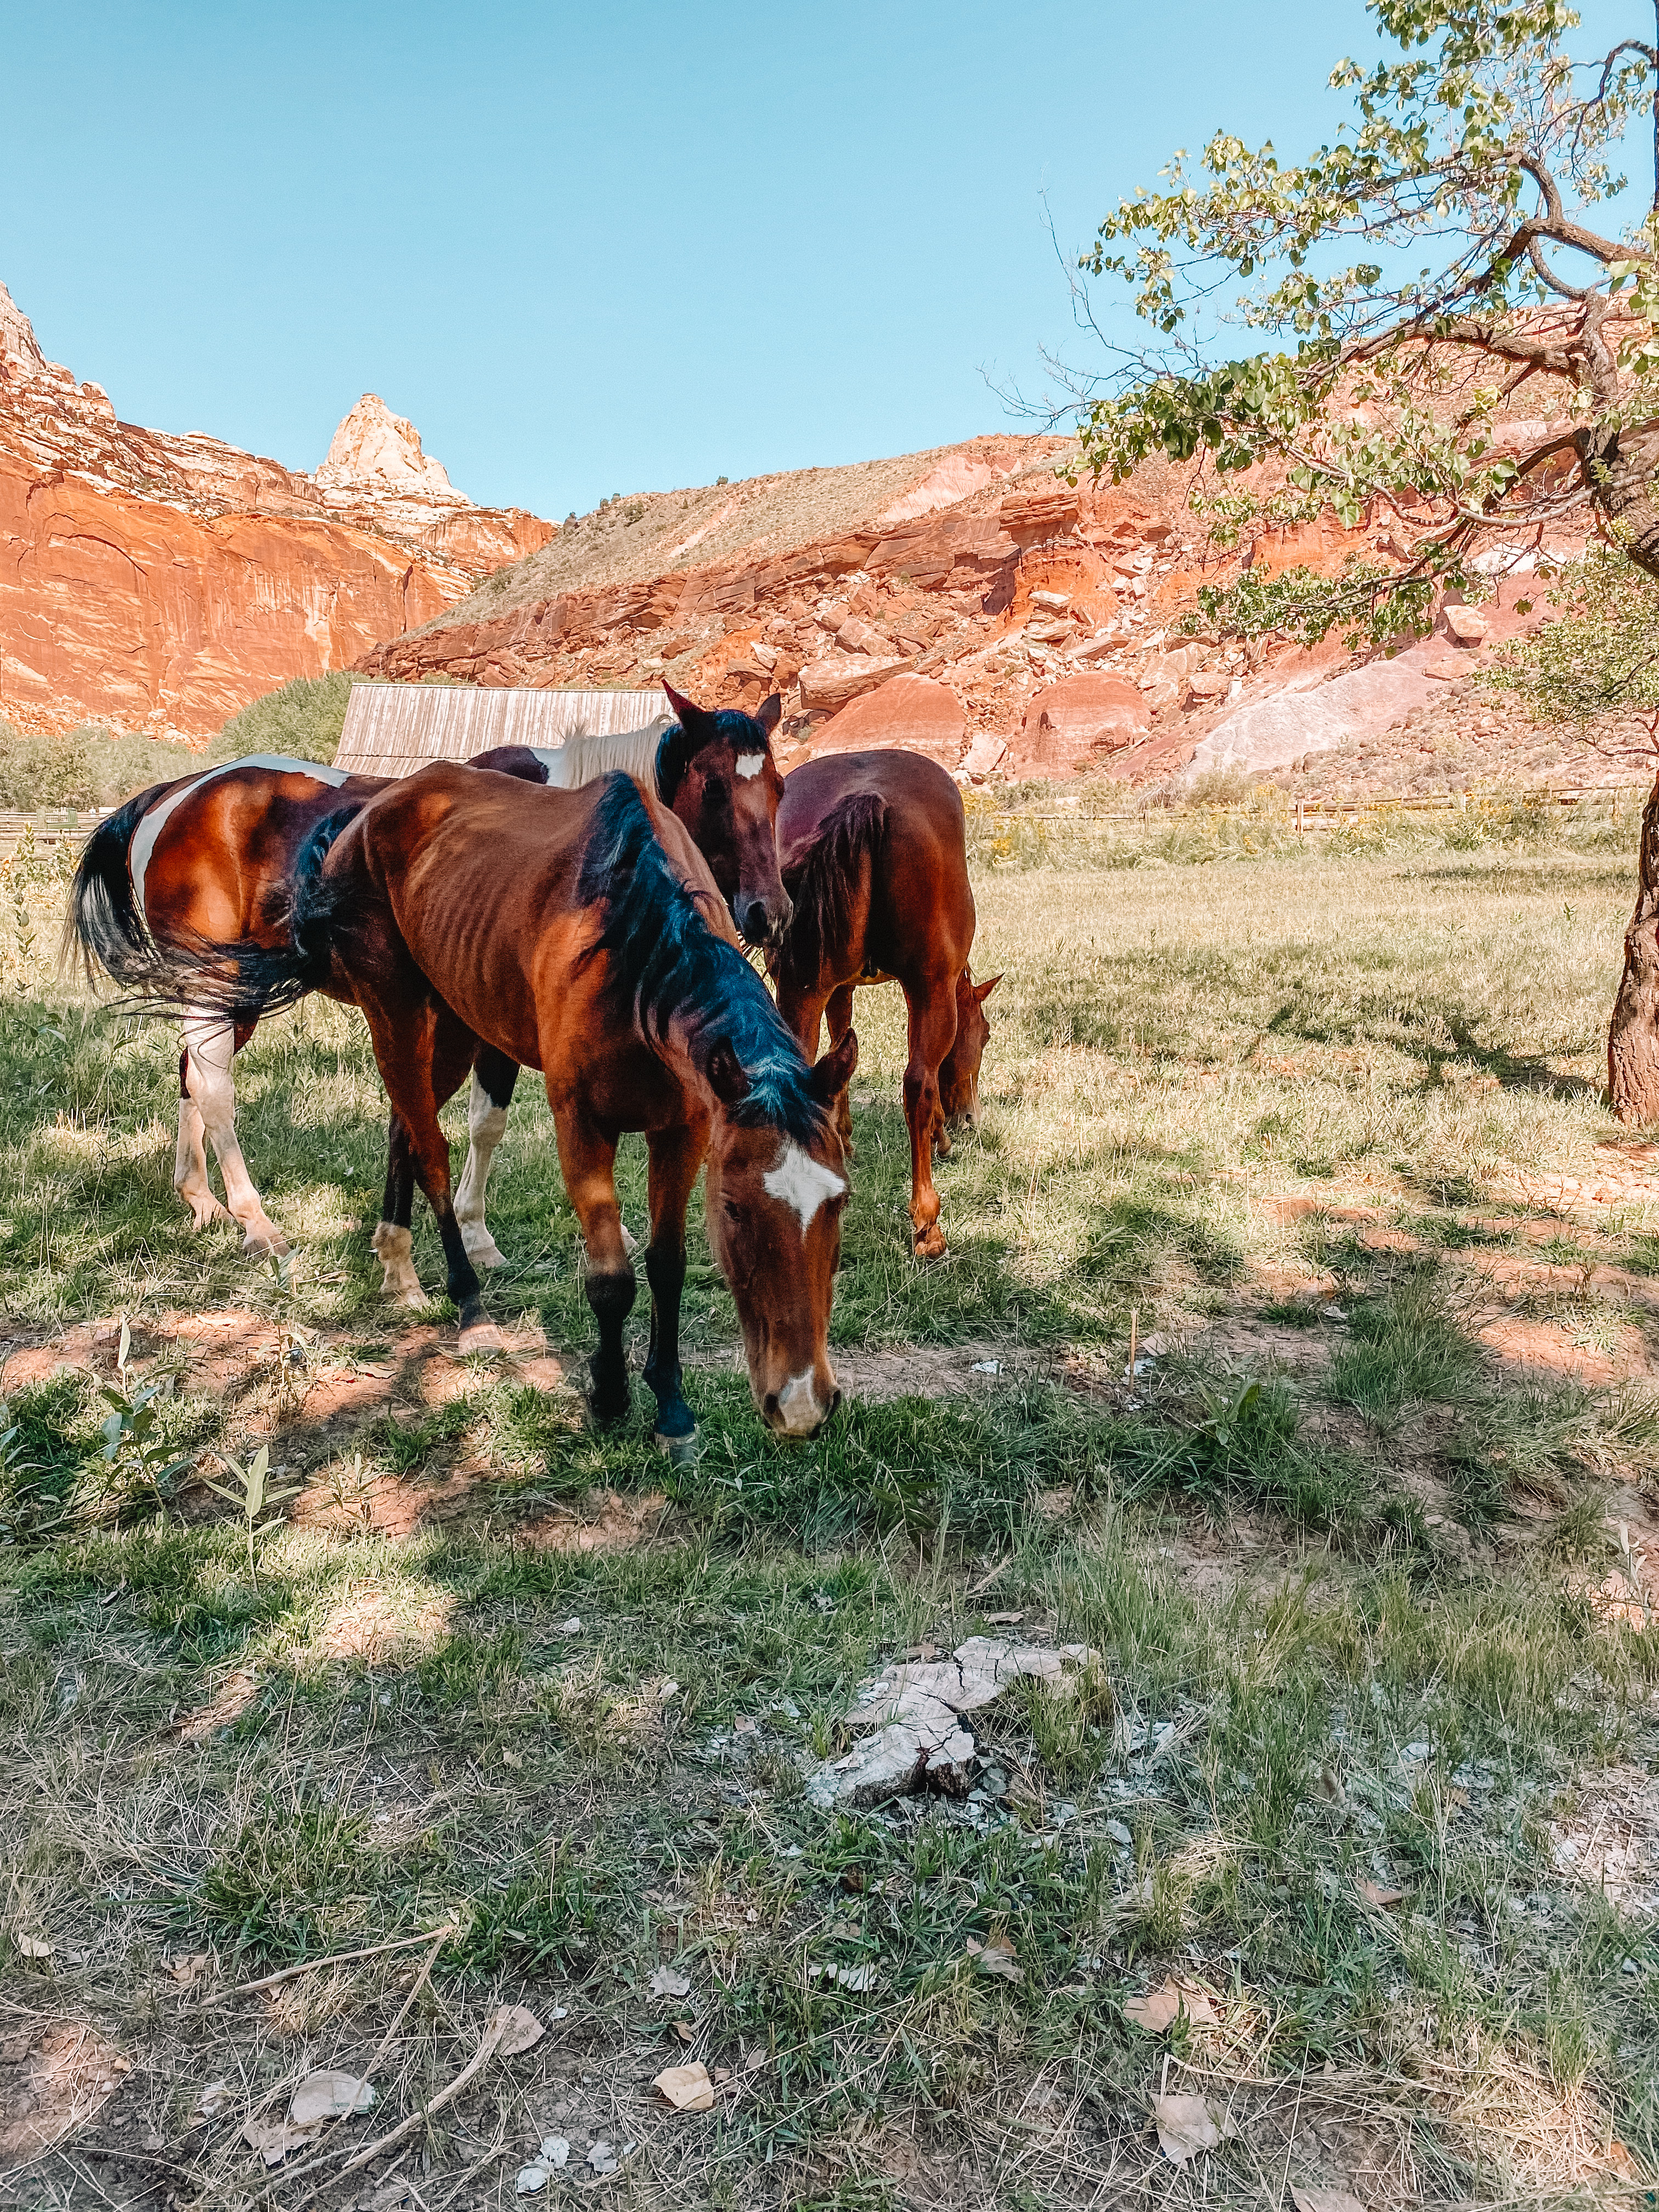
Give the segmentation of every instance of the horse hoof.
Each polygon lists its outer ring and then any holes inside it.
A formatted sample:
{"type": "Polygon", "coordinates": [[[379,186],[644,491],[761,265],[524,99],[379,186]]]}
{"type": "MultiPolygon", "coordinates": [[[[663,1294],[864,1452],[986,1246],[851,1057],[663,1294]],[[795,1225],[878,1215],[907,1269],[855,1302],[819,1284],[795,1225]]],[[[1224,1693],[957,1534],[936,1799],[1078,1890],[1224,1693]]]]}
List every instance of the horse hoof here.
{"type": "Polygon", "coordinates": [[[946,1239],[936,1223],[925,1230],[916,1232],[914,1248],[914,1257],[918,1261],[929,1261],[943,1257],[947,1250],[946,1239]]]}
{"type": "Polygon", "coordinates": [[[195,1195],[180,1190],[178,1194],[191,1213],[192,1233],[200,1233],[219,1219],[230,1220],[228,1210],[210,1194],[195,1195]]]}
{"type": "Polygon", "coordinates": [[[261,1259],[287,1257],[290,1252],[290,1245],[273,1226],[268,1224],[263,1229],[248,1229],[244,1235],[242,1250],[246,1257],[261,1259]]]}
{"type": "Polygon", "coordinates": [[[494,1268],[505,1266],[507,1262],[488,1230],[477,1231],[470,1235],[464,1229],[462,1241],[468,1257],[475,1267],[494,1268]]]}
{"type": "Polygon", "coordinates": [[[653,1443],[665,1454],[671,1464],[677,1468],[689,1468],[696,1465],[701,1454],[696,1431],[682,1436],[672,1437],[658,1432],[653,1437],[653,1443]]]}
{"type": "Polygon", "coordinates": [[[465,1299],[460,1309],[458,1347],[463,1356],[496,1353],[505,1349],[501,1332],[483,1312],[481,1301],[475,1296],[465,1299]]]}
{"type": "Polygon", "coordinates": [[[598,1431],[607,1431],[616,1429],[627,1419],[630,1408],[630,1400],[625,1396],[620,1402],[603,1401],[591,1388],[582,1394],[591,1424],[598,1431]]]}

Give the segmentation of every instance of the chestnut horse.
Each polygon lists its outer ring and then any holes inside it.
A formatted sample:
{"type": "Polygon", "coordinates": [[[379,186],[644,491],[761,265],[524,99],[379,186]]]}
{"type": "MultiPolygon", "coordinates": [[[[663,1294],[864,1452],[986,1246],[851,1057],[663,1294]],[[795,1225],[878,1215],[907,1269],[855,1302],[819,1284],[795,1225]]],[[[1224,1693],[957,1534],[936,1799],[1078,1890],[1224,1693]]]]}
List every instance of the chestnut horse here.
{"type": "Polygon", "coordinates": [[[672,1448],[688,1443],[696,1425],[683,1395],[678,1344],[687,1201],[706,1154],[708,1232],[740,1313],[753,1398],[769,1427],[788,1436],[811,1436],[839,1402],[826,1338],[845,1196],[844,1149],[830,1107],[857,1065],[855,1036],[811,1068],[742,953],[711,872],[677,817],[620,774],[575,793],[531,790],[440,763],[319,823],[296,861],[288,947],[205,946],[175,959],[175,990],[193,1003],[264,1013],[324,988],[363,1010],[388,1095],[407,1132],[415,1171],[437,1218],[466,1350],[494,1340],[451,1200],[449,1150],[438,1111],[465,1076],[479,1040],[544,1075],[565,1185],[586,1245],[586,1292],[599,1329],[589,1401],[599,1421],[621,1419],[629,1406],[622,1329],[636,1293],[616,1194],[613,1163],[620,1133],[643,1130],[649,1145],[651,1343],[645,1376],[657,1400],[657,1439],[672,1448]]]}
{"type": "MultiPolygon", "coordinates": [[[[949,1153],[946,1121],[977,1119],[980,1061],[991,1030],[982,1007],[1000,976],[975,986],[968,968],[976,919],[966,863],[964,815],[960,793],[950,775],[927,757],[898,749],[826,757],[796,768],[787,778],[777,825],[781,872],[795,912],[781,949],[770,957],[781,1012],[810,1059],[817,1055],[821,1019],[826,1016],[832,1048],[851,1030],[854,988],[862,984],[898,980],[908,1011],[908,1060],[903,1080],[903,1105],[911,1140],[911,1218],[917,1258],[936,1258],[946,1249],[931,1165],[934,1146],[949,1153]]],[[[837,1126],[850,1140],[850,1113],[844,1096],[837,1102],[837,1126]]]]}
{"type": "MultiPolygon", "coordinates": [[[[165,973],[169,944],[240,939],[279,945],[287,883],[299,850],[319,821],[343,805],[367,804],[386,781],[279,756],[257,756],[140,792],[94,831],[83,849],[73,884],[65,939],[118,982],[142,993],[165,973]]],[[[588,779],[617,768],[649,777],[706,849],[720,889],[756,941],[781,935],[790,910],[777,871],[774,823],[782,785],[769,750],[781,702],[769,698],[755,716],[706,714],[665,686],[678,720],[611,738],[574,740],[562,751],[497,747],[467,763],[531,781],[588,779]]],[[[199,1230],[229,1210],[250,1255],[289,1250],[252,1182],[235,1133],[233,1060],[253,1033],[254,1019],[185,1009],[174,1183],[199,1230]],[[204,1133],[210,1137],[224,1177],[227,1206],[222,1207],[209,1182],[204,1133]]],[[[456,1207],[471,1252],[483,1265],[501,1263],[484,1220],[484,1188],[518,1071],[498,1054],[483,1054],[474,1073],[469,1110],[471,1146],[456,1207]]],[[[408,1158],[394,1121],[386,1200],[386,1288],[410,1304],[422,1301],[408,1256],[408,1158]]]]}

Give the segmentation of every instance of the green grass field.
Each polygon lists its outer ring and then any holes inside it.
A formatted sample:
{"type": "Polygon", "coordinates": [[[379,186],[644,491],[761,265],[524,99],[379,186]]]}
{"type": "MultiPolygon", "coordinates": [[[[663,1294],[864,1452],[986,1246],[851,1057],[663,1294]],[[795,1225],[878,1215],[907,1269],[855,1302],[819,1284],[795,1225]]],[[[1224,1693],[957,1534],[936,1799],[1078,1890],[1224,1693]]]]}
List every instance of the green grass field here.
{"type": "MultiPolygon", "coordinates": [[[[1601,1104],[1602,1039],[1630,900],[1633,823],[1492,805],[1443,836],[1384,821],[1309,849],[1270,811],[1111,823],[975,817],[979,974],[1001,969],[978,1129],[939,1170],[950,1256],[922,1272],[909,1259],[897,993],[860,994],[854,1185],[832,1337],[848,1402],[811,1447],[774,1444],[749,1406],[732,1304],[697,1232],[686,1310],[701,1460],[671,1471],[646,1428],[594,1437],[571,1386],[591,1337],[544,1102],[523,1085],[490,1194],[507,1267],[486,1288],[514,1350],[495,1363],[452,1358],[453,1317],[387,1310],[366,1237],[378,1210],[385,1109],[359,1026],[319,1001],[262,1035],[238,1066],[246,1153],[296,1254],[287,1279],[244,1261],[228,1230],[193,1238],[171,1190],[177,1040],[100,1012],[53,974],[60,873],[25,856],[0,868],[0,1247],[9,1433],[0,1451],[0,2205],[498,2206],[547,2136],[572,2146],[529,2202],[726,2207],[1291,2205],[1297,2191],[1346,2190],[1363,2205],[1640,2202],[1659,2168],[1659,1783],[1655,1783],[1659,1165],[1601,1104]],[[1016,1690],[980,1714],[974,1796],[912,1796],[850,1817],[816,1810],[805,1771],[847,1747],[845,1708],[881,1662],[1000,1631],[1096,1651],[1069,1698],[1016,1690]],[[243,2128],[279,2123],[299,2080],[329,2066],[371,2077],[379,2101],[264,2166],[243,2128]],[[1154,2100],[1202,2098],[1217,2141],[1182,2165],[1160,2151],[1154,2100]],[[213,1489],[265,1443],[283,1496],[255,1526],[213,1489]],[[499,2003],[527,2005],[545,2033],[455,2083],[499,2003]],[[662,2067],[702,2062],[716,2082],[713,2111],[674,2113],[649,2088],[662,2067]],[[1123,2008],[1174,1977],[1188,2008],[1158,2034],[1123,2008]]],[[[643,1147],[628,1146],[623,1214],[643,1226],[643,1147]]],[[[439,1283],[436,1239],[418,1224],[416,1261],[439,1283]]]]}

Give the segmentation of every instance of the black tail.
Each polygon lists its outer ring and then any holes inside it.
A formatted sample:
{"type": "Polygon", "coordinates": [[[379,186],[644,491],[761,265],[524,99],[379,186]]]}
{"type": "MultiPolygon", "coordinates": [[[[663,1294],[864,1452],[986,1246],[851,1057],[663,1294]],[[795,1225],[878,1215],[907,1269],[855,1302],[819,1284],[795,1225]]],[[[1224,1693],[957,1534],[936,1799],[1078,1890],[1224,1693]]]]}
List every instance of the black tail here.
{"type": "Polygon", "coordinates": [[[866,793],[849,795],[826,817],[817,838],[799,871],[792,871],[784,881],[795,910],[783,946],[782,967],[790,978],[808,986],[817,981],[825,957],[850,931],[854,898],[885,830],[887,805],[878,795],[866,793]]]}
{"type": "Polygon", "coordinates": [[[131,845],[143,814],[168,786],[160,783],[136,794],[94,830],[83,846],[72,883],[60,950],[60,965],[67,968],[78,963],[89,979],[96,965],[128,989],[143,992],[156,980],[156,951],[134,896],[129,860],[131,845]]]}
{"type": "Polygon", "coordinates": [[[290,1008],[326,981],[331,965],[333,926],[343,899],[338,888],[323,880],[324,864],[336,839],[362,809],[359,801],[331,812],[313,827],[299,849],[276,918],[286,925],[288,943],[269,947],[245,940],[227,944],[185,936],[154,948],[144,995],[146,1011],[217,1014],[227,1022],[248,1024],[290,1008]]]}

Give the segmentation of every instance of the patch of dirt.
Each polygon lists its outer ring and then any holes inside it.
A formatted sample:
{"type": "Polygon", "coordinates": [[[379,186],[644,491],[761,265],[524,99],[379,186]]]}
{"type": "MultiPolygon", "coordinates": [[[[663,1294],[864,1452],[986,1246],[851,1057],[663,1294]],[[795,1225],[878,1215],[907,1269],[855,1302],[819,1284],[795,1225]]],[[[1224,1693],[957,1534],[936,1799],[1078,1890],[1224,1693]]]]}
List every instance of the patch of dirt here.
{"type": "Polygon", "coordinates": [[[1057,1353],[1051,1348],[1023,1347],[998,1340],[945,1346],[916,1346],[874,1351],[835,1348],[831,1356],[837,1380],[848,1396],[868,1403],[884,1403],[904,1397],[953,1395],[1005,1389],[1012,1382],[1048,1379],[1056,1372],[1057,1353]]]}
{"type": "Polygon", "coordinates": [[[319,1656],[379,1664],[398,1657],[416,1656],[434,1650],[447,1638],[456,1601],[452,1592],[416,1595],[401,1585],[368,1582],[354,1584],[339,1597],[314,1639],[313,1649],[319,1656]]]}
{"type": "Polygon", "coordinates": [[[1659,1908],[1659,1780],[1638,1767],[1627,1765],[1604,1768],[1580,1777],[1572,1812],[1551,1822],[1551,1853],[1557,1872],[1601,1892],[1621,1913],[1642,1922],[1651,1921],[1659,1908]]]}
{"type": "Polygon", "coordinates": [[[1565,1325],[1551,1321],[1524,1318],[1511,1315],[1484,1322],[1474,1330],[1477,1340],[1489,1350],[1509,1376],[1517,1382],[1568,1379],[1584,1384],[1603,1384],[1648,1373],[1645,1343],[1638,1329],[1626,1328],[1616,1352],[1578,1342],[1565,1325]]]}
{"type": "Polygon", "coordinates": [[[50,2017],[0,2033],[0,2167],[22,2164],[66,2139],[96,2114],[129,2070],[129,2062],[88,2024],[50,2017]]]}
{"type": "Polygon", "coordinates": [[[667,1497],[659,1492],[629,1497],[608,1490],[590,1493],[580,1509],[555,1508],[544,1516],[519,1528],[518,1540],[536,1549],[563,1553],[611,1552],[635,1548],[653,1539],[668,1509],[667,1497]]]}

